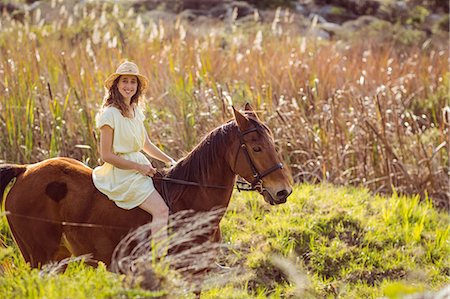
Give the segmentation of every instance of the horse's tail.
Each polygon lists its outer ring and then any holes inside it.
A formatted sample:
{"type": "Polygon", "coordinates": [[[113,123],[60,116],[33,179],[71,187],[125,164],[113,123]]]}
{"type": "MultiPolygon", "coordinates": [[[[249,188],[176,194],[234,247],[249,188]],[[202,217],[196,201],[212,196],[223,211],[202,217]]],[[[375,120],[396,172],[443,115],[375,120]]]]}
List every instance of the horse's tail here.
{"type": "Polygon", "coordinates": [[[3,198],[3,194],[7,186],[13,178],[14,178],[25,172],[26,168],[26,166],[24,165],[8,164],[2,164],[4,165],[0,165],[0,202],[1,204],[3,198]]]}

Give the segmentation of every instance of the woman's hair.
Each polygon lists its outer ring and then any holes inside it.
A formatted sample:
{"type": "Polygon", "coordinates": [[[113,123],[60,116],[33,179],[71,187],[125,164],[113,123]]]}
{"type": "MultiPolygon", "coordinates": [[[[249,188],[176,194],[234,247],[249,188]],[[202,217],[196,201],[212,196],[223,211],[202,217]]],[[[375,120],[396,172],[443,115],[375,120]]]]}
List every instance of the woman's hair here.
{"type": "MultiPolygon", "coordinates": [[[[123,96],[120,93],[117,86],[121,76],[118,76],[114,81],[111,87],[108,92],[108,94],[105,101],[104,102],[103,107],[112,106],[113,106],[120,110],[123,116],[127,116],[127,107],[123,100],[123,96]]],[[[137,80],[138,84],[136,93],[132,96],[130,103],[130,105],[134,104],[137,106],[139,103],[139,99],[141,95],[141,83],[139,79],[137,80]]]]}

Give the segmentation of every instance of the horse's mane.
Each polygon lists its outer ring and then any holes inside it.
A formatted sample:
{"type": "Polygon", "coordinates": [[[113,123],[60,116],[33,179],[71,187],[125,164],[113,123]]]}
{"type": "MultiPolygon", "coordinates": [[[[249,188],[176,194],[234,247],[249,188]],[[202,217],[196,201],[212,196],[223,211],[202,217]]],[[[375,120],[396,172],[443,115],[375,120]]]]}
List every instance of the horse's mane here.
{"type": "MultiPolygon", "coordinates": [[[[178,161],[177,165],[166,174],[166,177],[186,181],[199,183],[201,184],[208,181],[211,176],[220,176],[224,173],[210,173],[215,169],[211,166],[221,162],[225,153],[230,146],[232,138],[237,138],[238,132],[238,128],[235,120],[231,120],[221,126],[216,128],[206,135],[202,141],[185,157],[178,161]]],[[[174,204],[186,189],[186,185],[180,184],[172,184],[168,183],[163,189],[163,197],[170,207],[174,204]],[[168,191],[170,195],[166,193],[168,191]]],[[[253,125],[262,131],[266,131],[271,134],[270,130],[262,123],[250,113],[245,115],[253,125]]],[[[199,187],[199,192],[203,189],[199,187]]]]}
{"type": "Polygon", "coordinates": [[[229,121],[229,122],[213,130],[185,157],[181,159],[176,167],[171,170],[168,174],[169,177],[197,182],[203,182],[212,174],[207,171],[212,168],[210,166],[218,162],[219,157],[221,157],[229,146],[229,137],[231,132],[237,131],[237,127],[235,121],[229,121]]]}
{"type": "MultiPolygon", "coordinates": [[[[210,165],[217,163],[217,159],[222,156],[229,146],[229,136],[233,133],[237,135],[238,128],[235,120],[229,120],[228,122],[214,129],[186,156],[179,161],[178,166],[183,165],[183,167],[174,167],[168,174],[169,176],[174,178],[199,182],[203,181],[211,175],[208,171],[210,165]]],[[[250,113],[245,113],[246,116],[254,126],[268,133],[272,139],[272,133],[266,125],[262,123],[250,113]]]]}

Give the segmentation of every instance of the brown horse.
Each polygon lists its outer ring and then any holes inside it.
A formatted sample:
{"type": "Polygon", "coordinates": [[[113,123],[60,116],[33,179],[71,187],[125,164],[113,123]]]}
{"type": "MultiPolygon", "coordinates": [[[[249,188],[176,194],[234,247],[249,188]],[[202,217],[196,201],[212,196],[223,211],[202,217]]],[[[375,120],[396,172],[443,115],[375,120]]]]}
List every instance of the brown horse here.
{"type": "MultiPolygon", "coordinates": [[[[13,236],[24,258],[34,268],[53,261],[59,261],[73,255],[91,254],[94,260],[102,261],[109,266],[114,248],[129,231],[151,221],[151,216],[139,208],[128,210],[121,209],[94,187],[91,177],[92,170],[80,162],[69,158],[53,158],[35,164],[25,165],[14,165],[8,164],[0,166],[0,200],[10,180],[17,179],[6,197],[5,207],[8,221],[13,236]]],[[[247,104],[243,114],[234,109],[234,120],[215,129],[190,153],[168,172],[166,178],[181,181],[196,182],[202,186],[181,185],[171,181],[155,181],[156,188],[166,198],[172,213],[184,210],[207,211],[228,206],[237,174],[252,183],[270,204],[284,203],[292,190],[290,172],[282,166],[279,156],[276,152],[270,130],[259,121],[251,107],[247,104]]],[[[218,218],[216,234],[210,237],[216,240],[220,239],[219,222],[218,218]]]]}

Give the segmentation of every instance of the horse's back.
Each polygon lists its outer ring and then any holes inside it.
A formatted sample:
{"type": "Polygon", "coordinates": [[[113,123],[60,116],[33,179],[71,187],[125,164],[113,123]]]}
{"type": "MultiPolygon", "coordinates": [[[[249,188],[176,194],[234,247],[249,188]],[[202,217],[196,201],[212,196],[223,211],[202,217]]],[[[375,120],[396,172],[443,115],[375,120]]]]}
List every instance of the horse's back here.
{"type": "MultiPolygon", "coordinates": [[[[55,210],[62,220],[67,221],[72,221],[93,218],[98,219],[102,215],[110,213],[114,213],[116,215],[110,215],[110,221],[120,221],[121,212],[126,211],[119,208],[103,194],[97,190],[93,183],[92,176],[92,169],[75,159],[62,157],[49,159],[33,164],[27,165],[27,169],[22,175],[18,177],[7,197],[6,206],[7,210],[13,210],[18,206],[25,206],[33,205],[35,208],[35,213],[44,213],[44,211],[38,212],[40,206],[46,210],[55,210]]],[[[27,206],[22,209],[28,209],[27,206]]]]}
{"type": "Polygon", "coordinates": [[[144,224],[150,220],[149,215],[145,212],[138,208],[128,211],[119,208],[109,199],[95,188],[91,176],[93,170],[77,160],[66,158],[52,158],[38,163],[27,165],[26,170],[16,180],[6,198],[5,208],[8,212],[8,221],[12,230],[27,261],[31,261],[33,266],[37,265],[33,260],[32,255],[38,255],[37,262],[44,263],[55,258],[55,249],[61,241],[63,235],[72,254],[77,255],[92,253],[95,259],[101,260],[109,264],[113,249],[124,235],[132,228],[144,224]],[[66,226],[62,223],[74,223],[66,226]],[[42,246],[42,253],[38,252],[42,246]]]}
{"type": "Polygon", "coordinates": [[[33,164],[27,165],[26,170],[16,180],[7,196],[5,206],[7,211],[16,212],[25,212],[34,214],[38,214],[40,209],[55,209],[59,203],[69,195],[71,189],[76,190],[91,190],[96,189],[91,182],[90,178],[92,170],[79,161],[68,158],[52,158],[33,164]],[[36,211],[34,213],[28,210],[36,211]]]}

